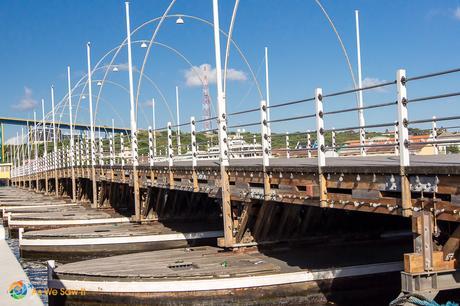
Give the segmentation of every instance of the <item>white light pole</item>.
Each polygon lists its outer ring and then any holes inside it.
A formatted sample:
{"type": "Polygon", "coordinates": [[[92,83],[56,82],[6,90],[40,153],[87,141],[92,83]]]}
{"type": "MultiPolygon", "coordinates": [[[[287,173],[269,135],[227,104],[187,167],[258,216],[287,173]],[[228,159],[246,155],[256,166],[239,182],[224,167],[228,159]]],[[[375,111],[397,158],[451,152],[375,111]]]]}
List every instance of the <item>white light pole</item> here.
{"type": "MultiPolygon", "coordinates": [[[[47,152],[46,131],[45,116],[44,103],[44,99],[41,100],[42,104],[42,116],[43,134],[44,150],[43,157],[46,164],[47,152]]],[[[48,175],[46,167],[44,170],[45,172],[45,194],[48,194],[48,175]]]]}
{"type": "MultiPolygon", "coordinates": [[[[356,32],[357,55],[358,75],[358,87],[362,89],[362,79],[361,60],[360,41],[359,18],[359,11],[355,9],[356,32]]],[[[366,156],[366,151],[364,146],[365,142],[365,129],[363,128],[365,125],[365,121],[363,111],[364,110],[360,109],[358,111],[360,131],[360,152],[362,156],[366,156]]],[[[363,94],[362,90],[358,90],[358,107],[361,108],[363,107],[363,94]]]]}
{"type": "Polygon", "coordinates": [[[55,171],[54,170],[55,180],[55,195],[57,196],[59,195],[58,190],[58,182],[57,161],[57,137],[56,133],[55,114],[55,110],[54,89],[54,85],[52,85],[51,87],[51,91],[52,111],[52,117],[53,137],[53,164],[55,171]]]}
{"type": "MultiPolygon", "coordinates": [[[[270,105],[270,94],[269,75],[269,71],[268,52],[268,47],[265,47],[265,70],[266,88],[266,104],[268,108],[270,105]]],[[[270,115],[269,117],[270,112],[268,109],[267,114],[268,120],[270,119],[270,115]]]]}
{"type": "Polygon", "coordinates": [[[137,172],[138,160],[137,135],[137,128],[135,112],[134,97],[133,74],[132,60],[131,39],[130,19],[129,12],[129,2],[125,2],[126,16],[127,45],[128,53],[128,63],[129,85],[130,107],[130,117],[131,137],[131,141],[133,164],[133,187],[134,191],[135,211],[135,215],[136,221],[140,221],[141,217],[140,212],[139,185],[137,172]]]}
{"type": "MultiPolygon", "coordinates": [[[[37,133],[37,122],[35,109],[33,113],[34,117],[34,149],[35,153],[34,164],[34,170],[36,178],[36,184],[35,189],[38,190],[38,175],[37,170],[38,156],[38,152],[37,133]]],[[[13,152],[14,154],[14,151],[13,152]]]]}
{"type": "Polygon", "coordinates": [[[19,154],[17,149],[18,145],[19,134],[18,131],[16,137],[14,141],[13,160],[14,167],[16,168],[16,172],[17,172],[18,164],[18,160],[17,155],[19,154]]]}
{"type": "Polygon", "coordinates": [[[92,183],[92,191],[93,196],[92,207],[97,209],[97,185],[95,171],[95,143],[94,126],[93,117],[92,94],[92,82],[91,59],[91,50],[90,41],[87,44],[87,58],[88,80],[88,96],[89,100],[90,120],[90,130],[91,152],[91,161],[92,183]]]}
{"type": "Polygon", "coordinates": [[[31,167],[30,163],[31,164],[30,160],[31,160],[30,142],[30,132],[29,121],[27,121],[27,157],[28,161],[27,165],[29,180],[29,189],[31,189],[31,167]]]}
{"type": "Polygon", "coordinates": [[[75,163],[75,151],[74,140],[73,129],[72,106],[72,102],[71,95],[72,97],[71,80],[71,69],[69,65],[67,68],[68,94],[69,114],[70,136],[70,162],[71,166],[72,184],[72,198],[73,202],[76,202],[76,188],[75,171],[74,167],[75,163]]]}
{"type": "MultiPolygon", "coordinates": [[[[24,172],[25,166],[25,158],[24,141],[24,130],[22,126],[21,129],[21,144],[22,160],[22,168],[24,172]]],[[[24,173],[23,174],[24,176],[24,173]]]]}
{"type": "Polygon", "coordinates": [[[227,138],[226,115],[226,109],[225,94],[222,89],[223,89],[221,59],[220,41],[219,22],[219,15],[218,0],[213,0],[214,38],[215,49],[216,67],[217,100],[218,112],[219,136],[220,159],[221,165],[226,167],[229,165],[228,152],[227,138]]]}
{"type": "MultiPolygon", "coordinates": [[[[269,123],[270,119],[270,107],[269,109],[270,103],[270,93],[269,72],[269,68],[268,51],[268,47],[265,47],[265,67],[266,87],[266,94],[267,120],[268,122],[267,127],[268,141],[270,149],[271,147],[271,124],[269,123]]],[[[268,151],[270,151],[269,156],[271,156],[271,150],[268,151]]]]}
{"type": "Polygon", "coordinates": [[[225,93],[223,90],[221,59],[219,21],[219,15],[218,0],[213,0],[213,22],[214,36],[216,68],[217,99],[218,113],[217,120],[218,126],[220,166],[222,204],[224,231],[224,241],[219,245],[229,247],[234,244],[232,210],[230,196],[230,191],[228,174],[226,169],[229,165],[229,160],[228,156],[229,152],[227,133],[227,121],[225,97],[225,93]]]}
{"type": "Polygon", "coordinates": [[[181,147],[180,130],[180,117],[179,98],[179,93],[178,86],[176,86],[176,108],[177,134],[177,147],[178,155],[181,155],[181,147]]]}

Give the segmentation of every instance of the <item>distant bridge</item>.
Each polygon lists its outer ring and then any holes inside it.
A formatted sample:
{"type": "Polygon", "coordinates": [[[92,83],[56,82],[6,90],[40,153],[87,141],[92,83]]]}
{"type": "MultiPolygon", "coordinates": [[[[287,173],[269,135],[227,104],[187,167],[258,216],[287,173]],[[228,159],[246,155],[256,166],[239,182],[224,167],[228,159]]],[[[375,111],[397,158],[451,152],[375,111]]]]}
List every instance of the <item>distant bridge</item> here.
{"type": "MultiPolygon", "coordinates": [[[[0,124],[5,125],[10,125],[29,126],[27,127],[33,126],[34,122],[33,119],[27,119],[8,117],[0,117],[0,124]]],[[[80,131],[88,131],[90,128],[89,124],[82,124],[76,123],[72,125],[72,129],[80,131]]],[[[130,128],[125,128],[115,127],[113,131],[117,133],[130,134],[130,128]]],[[[62,129],[70,129],[69,123],[63,122],[55,122],[56,126],[62,129]]],[[[98,130],[98,129],[111,132],[112,128],[111,126],[99,125],[95,125],[95,129],[98,130]]],[[[53,122],[45,120],[45,126],[52,126],[53,122]]],[[[37,124],[41,124],[44,122],[41,120],[37,120],[37,124]]]]}

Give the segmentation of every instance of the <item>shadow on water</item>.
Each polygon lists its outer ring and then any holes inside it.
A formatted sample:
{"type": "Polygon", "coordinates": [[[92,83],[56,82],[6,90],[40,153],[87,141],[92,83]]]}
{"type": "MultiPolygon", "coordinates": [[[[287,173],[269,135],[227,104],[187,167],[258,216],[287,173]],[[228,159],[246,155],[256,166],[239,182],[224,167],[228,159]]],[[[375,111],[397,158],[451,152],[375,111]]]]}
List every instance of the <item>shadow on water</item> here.
{"type": "MultiPolygon", "coordinates": [[[[289,242],[272,245],[263,245],[258,249],[263,254],[279,262],[288,269],[296,267],[309,271],[349,266],[403,261],[403,253],[412,252],[412,238],[410,234],[410,220],[405,218],[383,215],[343,211],[331,209],[322,209],[315,207],[301,207],[295,215],[296,220],[303,217],[307,219],[290,222],[292,226],[287,226],[285,231],[280,235],[279,223],[274,223],[268,228],[262,230],[265,234],[263,238],[267,241],[276,237],[281,240],[285,238],[295,236],[306,239],[302,242],[289,242]],[[291,231],[302,227],[304,232],[300,233],[291,231]]],[[[386,305],[399,295],[400,289],[400,271],[348,278],[341,278],[318,280],[306,291],[299,295],[299,299],[305,299],[306,304],[316,304],[315,301],[322,305],[372,305],[386,305]]]]}

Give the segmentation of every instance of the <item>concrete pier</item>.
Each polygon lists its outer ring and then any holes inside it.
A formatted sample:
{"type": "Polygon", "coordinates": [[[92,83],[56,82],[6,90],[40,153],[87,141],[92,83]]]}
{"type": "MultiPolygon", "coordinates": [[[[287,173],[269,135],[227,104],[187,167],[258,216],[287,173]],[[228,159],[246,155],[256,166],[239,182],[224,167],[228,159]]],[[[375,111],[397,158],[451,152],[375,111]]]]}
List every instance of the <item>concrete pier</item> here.
{"type": "Polygon", "coordinates": [[[2,225],[0,225],[0,269],[2,276],[0,284],[0,304],[4,306],[13,305],[17,306],[21,305],[28,306],[38,306],[43,304],[38,295],[32,292],[32,287],[29,286],[30,282],[22,267],[9,247],[5,239],[5,231],[2,225]],[[22,281],[23,286],[19,293],[13,296],[9,293],[11,284],[22,281]]]}

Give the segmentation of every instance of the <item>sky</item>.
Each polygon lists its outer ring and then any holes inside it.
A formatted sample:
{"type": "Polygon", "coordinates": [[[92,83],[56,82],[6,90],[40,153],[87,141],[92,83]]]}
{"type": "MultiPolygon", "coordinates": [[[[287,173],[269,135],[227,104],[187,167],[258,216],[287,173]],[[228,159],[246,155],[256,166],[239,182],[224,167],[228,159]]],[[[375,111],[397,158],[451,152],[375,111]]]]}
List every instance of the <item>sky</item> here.
{"type": "MultiPolygon", "coordinates": [[[[61,102],[67,93],[66,68],[71,65],[71,79],[73,86],[82,78],[81,86],[85,84],[87,68],[86,55],[86,42],[92,42],[92,67],[108,52],[122,43],[126,36],[124,2],[112,0],[0,0],[0,57],[2,61],[0,76],[0,116],[33,118],[33,110],[41,118],[41,99],[44,98],[47,118],[51,109],[50,86],[54,84],[58,118],[63,121],[69,121],[67,105],[61,102]]],[[[321,87],[326,94],[354,87],[343,52],[329,23],[314,0],[247,0],[240,3],[235,22],[233,38],[255,74],[256,83],[250,70],[233,45],[230,49],[227,96],[227,112],[233,112],[258,107],[261,99],[265,98],[265,78],[264,47],[269,47],[270,105],[293,100],[313,97],[315,88],[321,87]]],[[[397,69],[404,68],[409,76],[460,67],[460,2],[427,0],[411,1],[356,0],[344,1],[322,0],[322,4],[333,21],[348,53],[354,74],[357,75],[355,10],[360,10],[362,77],[365,85],[373,84],[395,79],[397,69]]],[[[138,112],[138,126],[143,129],[152,124],[151,98],[156,100],[157,128],[165,127],[168,121],[176,122],[175,87],[179,87],[180,123],[188,122],[191,116],[202,118],[202,86],[203,68],[206,67],[213,108],[215,112],[215,63],[213,30],[211,26],[188,16],[194,16],[212,22],[212,0],[177,0],[169,14],[183,15],[184,25],[175,24],[177,17],[168,18],[160,29],[145,65],[145,75],[140,88],[138,112]]],[[[127,49],[123,48],[113,62],[120,70],[113,73],[111,67],[96,109],[96,96],[93,101],[97,124],[110,125],[113,118],[117,127],[129,127],[129,106],[127,60],[127,49]]],[[[459,75],[453,74],[445,77],[408,84],[408,96],[415,97],[458,91],[459,75]]],[[[132,30],[150,20],[162,15],[171,1],[132,0],[131,5],[131,26],[132,30]]],[[[458,108],[453,98],[434,103],[421,103],[409,108],[409,117],[415,119],[453,115],[458,108]]],[[[72,93],[77,122],[89,123],[89,101],[78,98],[89,93],[78,85],[72,93]]],[[[272,120],[314,113],[314,104],[303,103],[291,107],[271,109],[272,120]]],[[[390,87],[366,92],[364,96],[364,105],[395,101],[396,89],[390,87]]],[[[315,120],[306,119],[273,124],[272,130],[277,132],[315,130],[315,120]]],[[[338,128],[358,125],[356,112],[326,117],[326,128],[338,128]]],[[[397,117],[393,107],[365,112],[366,123],[393,122],[397,117]]],[[[139,43],[133,43],[134,87],[136,91],[146,51],[139,43]]],[[[325,106],[327,111],[356,106],[355,95],[346,95],[327,100],[325,106]]],[[[223,31],[228,32],[234,1],[220,1],[220,26],[223,31]]],[[[133,41],[150,40],[158,23],[151,21],[131,36],[133,41]]],[[[229,118],[229,126],[259,121],[258,112],[229,118]]],[[[96,82],[104,77],[104,68],[93,73],[93,95],[98,95],[99,88],[96,82]]],[[[5,130],[7,137],[14,136],[21,127],[7,126],[5,130]]],[[[111,52],[99,66],[109,65],[113,55],[111,52]]],[[[226,36],[221,35],[221,51],[225,53],[226,36]]],[[[247,129],[258,130],[258,125],[247,129]]]]}

